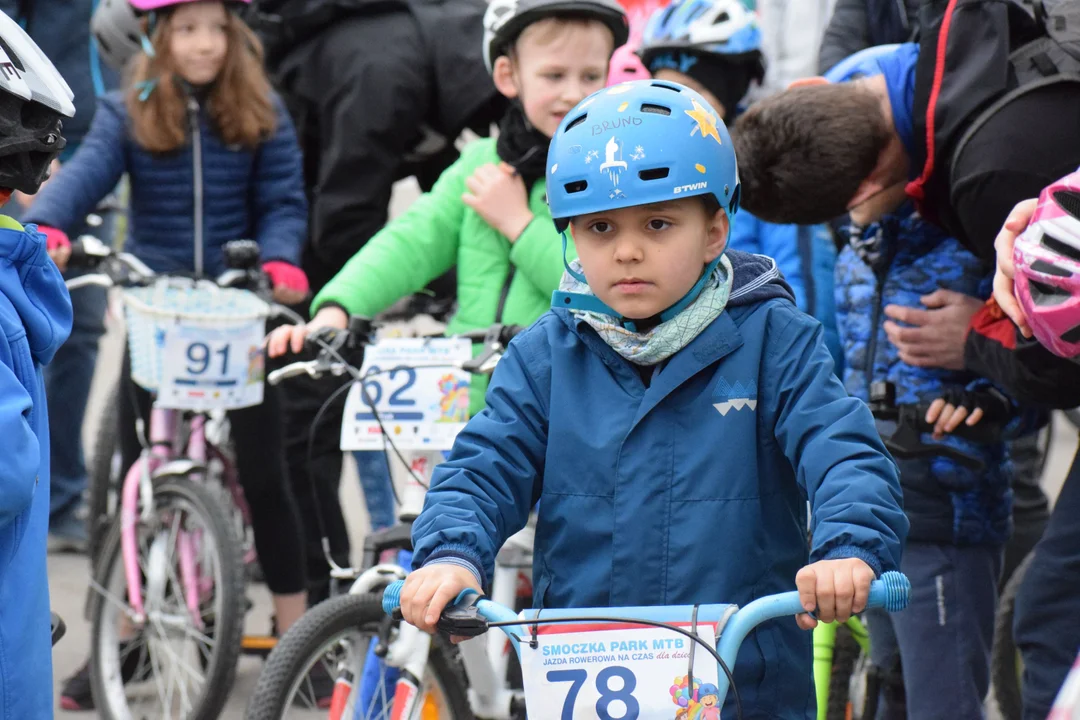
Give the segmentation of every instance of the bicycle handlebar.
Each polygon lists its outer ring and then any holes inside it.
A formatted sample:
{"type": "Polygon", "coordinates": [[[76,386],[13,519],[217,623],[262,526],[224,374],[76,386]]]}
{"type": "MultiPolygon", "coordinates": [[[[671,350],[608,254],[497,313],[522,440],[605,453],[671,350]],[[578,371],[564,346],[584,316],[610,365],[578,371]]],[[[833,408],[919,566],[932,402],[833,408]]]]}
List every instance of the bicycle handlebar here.
{"type": "MultiPolygon", "coordinates": [[[[511,339],[524,328],[517,325],[496,324],[488,328],[464,332],[449,337],[485,343],[484,350],[477,356],[462,364],[462,370],[475,374],[489,374],[494,368],[511,339]]],[[[314,335],[309,335],[304,344],[309,347],[320,351],[315,360],[294,362],[267,374],[267,382],[271,385],[276,385],[286,379],[301,375],[316,378],[328,373],[339,376],[349,372],[358,373],[358,369],[334,357],[318,344],[312,342],[314,335]]],[[[331,330],[330,342],[338,348],[352,343],[369,344],[368,335],[372,327],[368,323],[362,332],[343,330],[331,330]],[[359,334],[361,339],[353,341],[359,334]]]]}
{"type": "MultiPolygon", "coordinates": [[[[438,625],[439,629],[451,635],[474,637],[486,632],[493,623],[506,634],[520,656],[520,631],[529,636],[527,628],[540,622],[617,621],[632,624],[639,618],[656,619],[661,612],[667,622],[684,622],[696,617],[704,623],[727,616],[728,605],[660,607],[573,609],[526,611],[521,617],[512,609],[478,596],[471,590],[465,590],[443,612],[438,625]]],[[[792,591],[762,597],[735,611],[720,628],[717,649],[719,657],[728,668],[733,668],[742,642],[757,626],[770,619],[804,613],[798,591],[792,591]]],[[[871,583],[867,608],[883,608],[891,613],[903,610],[908,604],[911,586],[906,576],[899,572],[889,571],[871,583]]],[[[383,595],[382,606],[387,615],[393,615],[400,610],[400,597],[404,582],[400,580],[388,585],[383,595]]],[[[728,684],[726,675],[722,674],[718,677],[721,703],[727,694],[728,684]]]]}
{"type": "MultiPolygon", "coordinates": [[[[65,284],[69,290],[95,285],[107,288],[115,286],[128,287],[144,286],[162,277],[138,258],[129,253],[115,251],[93,235],[82,235],[72,243],[69,267],[102,268],[102,271],[90,273],[67,280],[65,284]]],[[[294,323],[302,322],[302,318],[290,309],[272,301],[270,288],[265,273],[250,267],[246,269],[230,268],[213,280],[219,287],[244,289],[254,293],[268,304],[270,317],[284,317],[294,323]]],[[[235,245],[242,251],[247,251],[249,262],[252,245],[257,253],[257,245],[249,241],[235,241],[227,245],[235,245]]],[[[165,274],[172,277],[188,277],[181,273],[165,274]]]]}

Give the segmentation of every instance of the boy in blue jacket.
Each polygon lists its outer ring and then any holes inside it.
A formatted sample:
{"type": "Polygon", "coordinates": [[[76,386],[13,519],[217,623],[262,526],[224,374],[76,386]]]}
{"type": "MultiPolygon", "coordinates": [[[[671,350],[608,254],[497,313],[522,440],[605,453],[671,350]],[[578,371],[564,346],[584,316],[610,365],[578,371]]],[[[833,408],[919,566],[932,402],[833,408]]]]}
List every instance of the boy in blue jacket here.
{"type": "MultiPolygon", "coordinates": [[[[401,595],[404,619],[430,632],[444,606],[465,588],[482,588],[491,578],[496,553],[505,539],[525,525],[530,510],[539,501],[534,562],[534,604],[539,607],[589,607],[730,602],[741,604],[798,585],[804,608],[826,622],[862,610],[874,574],[897,567],[907,529],[896,470],[879,439],[866,406],[847,396],[833,372],[819,323],[798,311],[771,259],[723,250],[740,193],[735,156],[725,127],[702,96],[682,85],[654,80],[619,84],[588,97],[566,116],[551,142],[548,163],[548,199],[559,231],[571,228],[580,259],[570,265],[550,311],[512,343],[491,381],[486,408],[462,431],[448,461],[436,469],[424,510],[414,525],[415,567],[401,595]],[[812,509],[812,544],[806,542],[808,500],[812,509]]],[[[809,720],[815,716],[811,664],[811,617],[801,615],[798,622],[767,622],[741,650],[734,672],[744,706],[773,718],[809,720]]]]}
{"type": "MultiPolygon", "coordinates": [[[[49,512],[49,431],[42,370],[69,334],[72,320],[71,304],[59,270],[48,256],[45,235],[0,215],[0,332],[0,429],[4,459],[0,466],[0,718],[6,720],[52,718],[51,641],[46,549],[49,512]]],[[[74,116],[71,91],[49,61],[15,22],[0,12],[0,66],[19,70],[0,74],[0,206],[17,190],[32,195],[47,177],[50,164],[66,143],[61,134],[61,118],[74,116]]]]}

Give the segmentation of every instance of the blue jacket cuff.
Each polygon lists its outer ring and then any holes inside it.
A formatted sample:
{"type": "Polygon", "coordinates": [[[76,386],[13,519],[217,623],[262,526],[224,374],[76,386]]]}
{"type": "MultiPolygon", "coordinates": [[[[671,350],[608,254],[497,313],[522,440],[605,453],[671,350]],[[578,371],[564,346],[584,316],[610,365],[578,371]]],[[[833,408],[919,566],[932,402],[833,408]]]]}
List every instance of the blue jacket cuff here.
{"type": "Polygon", "coordinates": [[[851,545],[844,545],[833,548],[825,555],[824,560],[832,560],[854,558],[860,559],[870,566],[874,572],[876,577],[880,577],[883,569],[881,562],[875,555],[857,546],[851,545]]]}
{"type": "Polygon", "coordinates": [[[472,549],[463,545],[449,544],[440,546],[429,555],[422,563],[423,567],[436,564],[450,564],[459,566],[469,570],[477,579],[481,587],[486,587],[485,576],[479,555],[472,549]]]}

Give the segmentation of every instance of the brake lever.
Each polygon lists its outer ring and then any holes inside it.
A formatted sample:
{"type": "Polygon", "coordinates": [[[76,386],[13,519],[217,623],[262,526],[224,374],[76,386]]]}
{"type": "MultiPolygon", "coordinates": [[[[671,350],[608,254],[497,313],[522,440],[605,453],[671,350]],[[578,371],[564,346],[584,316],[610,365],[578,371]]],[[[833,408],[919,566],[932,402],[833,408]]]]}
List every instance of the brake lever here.
{"type": "Polygon", "coordinates": [[[484,634],[488,629],[488,622],[480,615],[476,603],[483,597],[473,592],[464,597],[460,596],[455,604],[446,608],[441,615],[437,625],[439,630],[449,635],[470,638],[484,634]]]}
{"type": "Polygon", "coordinates": [[[495,324],[489,328],[483,341],[484,349],[480,354],[462,364],[462,370],[472,374],[489,374],[493,371],[509,342],[522,328],[517,325],[509,325],[495,324]]]}

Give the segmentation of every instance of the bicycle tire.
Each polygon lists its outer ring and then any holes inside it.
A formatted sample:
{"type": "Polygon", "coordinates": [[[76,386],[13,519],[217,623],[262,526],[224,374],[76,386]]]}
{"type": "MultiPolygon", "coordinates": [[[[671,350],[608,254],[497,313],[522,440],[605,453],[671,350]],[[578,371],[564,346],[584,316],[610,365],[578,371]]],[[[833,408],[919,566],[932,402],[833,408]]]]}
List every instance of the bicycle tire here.
{"type": "MultiPolygon", "coordinates": [[[[312,608],[280,639],[268,658],[260,675],[245,714],[246,720],[282,720],[293,702],[290,696],[297,677],[315,663],[316,657],[334,637],[350,629],[371,626],[373,630],[386,618],[381,602],[381,595],[343,595],[326,600],[312,608]]],[[[443,637],[435,636],[429,654],[427,672],[434,674],[455,720],[472,720],[473,716],[467,697],[466,683],[455,649],[443,637]]]]}
{"type": "Polygon", "coordinates": [[[846,625],[840,625],[837,629],[834,643],[827,712],[826,716],[827,720],[848,720],[851,680],[862,649],[846,625]]]}
{"type": "MultiPolygon", "coordinates": [[[[221,581],[218,591],[221,595],[221,614],[214,619],[215,637],[215,650],[209,661],[202,696],[192,712],[185,720],[212,720],[218,717],[225,705],[234,682],[241,649],[244,615],[246,607],[245,580],[240,542],[236,537],[229,519],[216,496],[207,488],[187,478],[171,478],[156,484],[154,490],[155,504],[173,495],[185,500],[196,512],[213,538],[218,551],[221,581]]],[[[102,614],[108,603],[102,592],[92,592],[89,616],[91,623],[91,692],[100,716],[111,720],[114,716],[104,700],[108,695],[99,659],[102,625],[102,614]]],[[[99,586],[107,587],[117,562],[122,563],[120,523],[118,518],[112,524],[94,568],[94,579],[99,586]]]]}
{"type": "Polygon", "coordinates": [[[107,399],[100,415],[95,436],[93,455],[88,469],[87,528],[89,540],[88,549],[90,558],[97,558],[107,535],[119,493],[122,470],[117,475],[115,458],[119,448],[119,417],[121,392],[117,383],[113,390],[106,395],[107,399]]]}
{"type": "Polygon", "coordinates": [[[1032,552],[1020,563],[1001,594],[995,619],[993,641],[991,653],[991,686],[994,697],[1002,716],[1006,718],[1020,718],[1022,714],[1022,694],[1020,682],[1020,668],[1017,650],[1013,636],[1016,597],[1033,559],[1032,552]]]}

